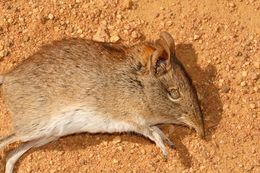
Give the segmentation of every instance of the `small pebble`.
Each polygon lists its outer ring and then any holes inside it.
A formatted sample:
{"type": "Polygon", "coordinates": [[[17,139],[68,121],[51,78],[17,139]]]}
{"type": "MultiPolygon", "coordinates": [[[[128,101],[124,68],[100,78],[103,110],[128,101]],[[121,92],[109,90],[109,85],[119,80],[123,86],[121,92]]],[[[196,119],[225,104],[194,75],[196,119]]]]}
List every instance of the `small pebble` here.
{"type": "Polygon", "coordinates": [[[44,24],[48,21],[48,17],[44,16],[40,18],[41,23],[44,24]]]}
{"type": "Polygon", "coordinates": [[[133,1],[131,0],[123,0],[122,5],[123,9],[131,9],[133,5],[133,1]]]}
{"type": "Polygon", "coordinates": [[[114,43],[120,40],[120,37],[118,35],[114,35],[110,37],[110,41],[114,43]]]}
{"type": "Polygon", "coordinates": [[[204,170],[206,166],[202,165],[201,167],[200,165],[200,170],[204,170]]]}
{"type": "Polygon", "coordinates": [[[256,153],[256,148],[253,147],[251,150],[253,155],[254,154],[256,153]]]}
{"type": "Polygon", "coordinates": [[[236,5],[235,4],[231,2],[232,3],[227,4],[230,5],[228,6],[234,8],[236,5]]]}
{"type": "Polygon", "coordinates": [[[237,26],[240,24],[239,21],[237,21],[234,23],[236,27],[237,26]]]}
{"type": "Polygon", "coordinates": [[[105,147],[106,145],[107,147],[108,143],[107,141],[103,141],[102,143],[105,147]]]}
{"type": "Polygon", "coordinates": [[[254,62],[254,67],[258,69],[260,68],[260,64],[257,60],[257,62],[254,62]]]}
{"type": "Polygon", "coordinates": [[[135,31],[134,30],[131,34],[131,37],[135,39],[138,38],[138,33],[135,31]]]}
{"type": "Polygon", "coordinates": [[[80,160],[80,162],[81,165],[86,165],[87,163],[88,162],[84,159],[80,160]]]}
{"type": "Polygon", "coordinates": [[[5,43],[6,48],[7,47],[10,47],[14,45],[13,41],[11,40],[7,40],[5,43]]]}
{"type": "Polygon", "coordinates": [[[236,55],[236,56],[240,56],[239,57],[243,55],[242,52],[238,51],[236,55]]]}
{"type": "Polygon", "coordinates": [[[229,105],[228,104],[224,104],[223,106],[223,110],[227,110],[229,107],[229,105]]]}
{"type": "Polygon", "coordinates": [[[246,82],[244,81],[243,80],[240,84],[240,86],[244,87],[245,85],[246,87],[246,82]]]}
{"type": "Polygon", "coordinates": [[[82,34],[83,32],[83,30],[82,29],[78,29],[77,32],[78,34],[82,34]]]}
{"type": "Polygon", "coordinates": [[[142,148],[141,147],[140,151],[143,155],[146,154],[146,151],[142,148]]]}
{"type": "Polygon", "coordinates": [[[173,22],[171,21],[167,21],[166,24],[168,26],[172,26],[173,22]]]}
{"type": "Polygon", "coordinates": [[[48,19],[53,20],[54,19],[54,15],[50,13],[48,16],[48,19]]]}
{"type": "Polygon", "coordinates": [[[230,87],[227,85],[223,85],[222,88],[222,92],[224,93],[228,93],[230,91],[230,87]]]}
{"type": "Polygon", "coordinates": [[[242,71],[242,76],[245,77],[247,76],[247,71],[242,71]]]}
{"type": "Polygon", "coordinates": [[[256,86],[252,89],[256,92],[258,92],[258,87],[256,86]]]}
{"type": "Polygon", "coordinates": [[[0,58],[6,57],[8,55],[8,51],[7,50],[3,50],[1,51],[0,52],[0,58]]]}
{"type": "Polygon", "coordinates": [[[195,40],[197,40],[201,37],[199,35],[195,34],[193,38],[195,40]]]}
{"type": "Polygon", "coordinates": [[[8,20],[7,18],[7,22],[11,24],[13,21],[10,17],[8,20]]]}
{"type": "Polygon", "coordinates": [[[258,74],[256,73],[252,73],[251,76],[252,81],[253,80],[257,80],[258,78],[258,74]]]}
{"type": "Polygon", "coordinates": [[[113,163],[115,164],[119,163],[119,161],[115,159],[113,159],[113,163]]]}
{"type": "Polygon", "coordinates": [[[121,142],[121,138],[118,136],[114,138],[112,142],[113,144],[117,144],[121,142]]]}
{"type": "Polygon", "coordinates": [[[256,107],[257,106],[253,103],[252,103],[249,105],[251,109],[255,109],[256,107]]]}
{"type": "Polygon", "coordinates": [[[93,36],[93,40],[95,41],[104,42],[110,39],[109,38],[109,37],[106,26],[102,25],[101,25],[97,30],[96,34],[93,36]]]}
{"type": "Polygon", "coordinates": [[[123,147],[121,146],[119,146],[118,149],[119,151],[123,151],[123,147]]]}
{"type": "Polygon", "coordinates": [[[30,37],[26,35],[23,37],[23,41],[26,42],[28,42],[30,39],[30,37]]]}
{"type": "Polygon", "coordinates": [[[117,19],[121,20],[122,19],[122,15],[117,15],[117,17],[116,15],[117,19]]]}

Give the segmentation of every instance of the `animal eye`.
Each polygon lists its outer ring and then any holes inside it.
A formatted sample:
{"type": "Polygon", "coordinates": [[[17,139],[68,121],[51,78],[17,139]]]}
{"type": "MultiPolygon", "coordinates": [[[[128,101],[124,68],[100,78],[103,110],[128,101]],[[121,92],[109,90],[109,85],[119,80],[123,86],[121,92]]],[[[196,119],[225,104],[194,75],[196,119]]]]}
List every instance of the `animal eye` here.
{"type": "Polygon", "coordinates": [[[171,89],[169,93],[169,96],[172,101],[177,101],[180,97],[181,96],[179,91],[177,90],[179,89],[171,89]]]}

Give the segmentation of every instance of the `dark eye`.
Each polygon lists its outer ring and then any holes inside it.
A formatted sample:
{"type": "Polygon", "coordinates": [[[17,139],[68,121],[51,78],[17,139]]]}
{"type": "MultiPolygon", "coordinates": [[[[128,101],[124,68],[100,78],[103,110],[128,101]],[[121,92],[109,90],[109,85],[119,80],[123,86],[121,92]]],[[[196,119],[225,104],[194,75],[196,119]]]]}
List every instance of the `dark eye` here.
{"type": "Polygon", "coordinates": [[[181,98],[179,97],[181,96],[179,90],[177,89],[171,89],[169,92],[169,96],[172,101],[176,101],[181,98]]]}

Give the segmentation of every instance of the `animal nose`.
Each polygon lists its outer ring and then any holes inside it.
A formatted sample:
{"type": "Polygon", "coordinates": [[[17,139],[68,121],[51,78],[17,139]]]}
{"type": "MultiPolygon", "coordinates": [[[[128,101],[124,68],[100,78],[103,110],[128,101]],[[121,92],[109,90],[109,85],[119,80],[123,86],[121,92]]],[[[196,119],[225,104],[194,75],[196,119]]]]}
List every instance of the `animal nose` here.
{"type": "Polygon", "coordinates": [[[200,118],[196,117],[198,118],[193,119],[192,124],[193,127],[197,133],[200,137],[200,138],[204,139],[205,137],[205,133],[204,122],[202,117],[198,117],[200,118]]]}
{"type": "Polygon", "coordinates": [[[203,124],[202,126],[196,127],[195,129],[197,133],[200,137],[200,138],[205,139],[205,132],[203,124]]]}

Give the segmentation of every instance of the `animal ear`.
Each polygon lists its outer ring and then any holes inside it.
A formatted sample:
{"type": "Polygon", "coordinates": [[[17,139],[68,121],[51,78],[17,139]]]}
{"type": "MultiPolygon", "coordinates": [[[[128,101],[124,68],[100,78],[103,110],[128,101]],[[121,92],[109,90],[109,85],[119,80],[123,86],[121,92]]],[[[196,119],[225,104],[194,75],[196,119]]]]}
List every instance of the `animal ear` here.
{"type": "Polygon", "coordinates": [[[165,74],[171,67],[172,69],[172,57],[174,57],[175,51],[175,44],[173,39],[170,34],[166,32],[162,32],[160,35],[160,39],[157,40],[155,44],[155,50],[153,53],[151,58],[150,69],[155,75],[159,76],[165,74]]]}
{"type": "Polygon", "coordinates": [[[169,49],[171,53],[171,54],[175,54],[175,44],[174,40],[170,34],[168,32],[164,31],[162,32],[161,32],[160,36],[160,40],[162,40],[165,44],[166,42],[166,45],[169,49]]]}

